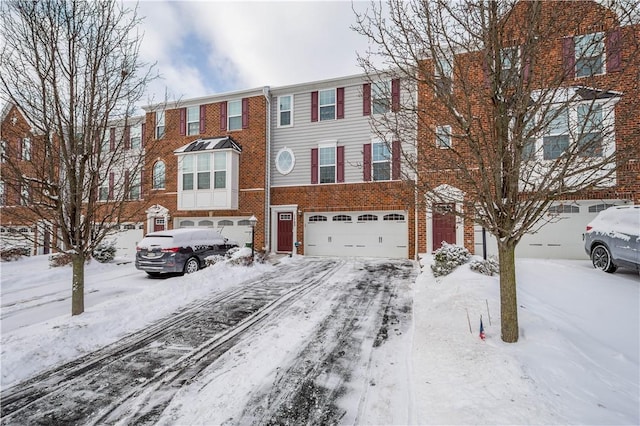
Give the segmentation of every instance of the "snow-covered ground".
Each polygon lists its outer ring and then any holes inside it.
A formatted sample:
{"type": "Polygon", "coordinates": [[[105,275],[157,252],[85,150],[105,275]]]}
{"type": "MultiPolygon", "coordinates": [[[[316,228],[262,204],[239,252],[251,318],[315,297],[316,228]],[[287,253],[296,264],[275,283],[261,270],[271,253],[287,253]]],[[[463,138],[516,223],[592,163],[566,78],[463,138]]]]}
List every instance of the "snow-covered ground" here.
{"type": "MultiPolygon", "coordinates": [[[[362,424],[385,423],[440,424],[640,424],[640,278],[637,273],[620,270],[614,275],[594,270],[588,261],[572,261],[523,259],[517,262],[520,340],[516,345],[500,341],[499,278],[480,275],[464,265],[446,277],[434,278],[429,268],[430,258],[425,256],[423,271],[409,287],[413,293],[413,322],[408,333],[392,336],[374,352],[367,375],[374,377],[365,400],[345,401],[357,405],[358,417],[349,420],[362,424]],[[481,314],[487,339],[478,338],[481,314]]],[[[70,317],[70,268],[48,269],[46,257],[42,256],[1,264],[1,364],[3,389],[51,367],[96,349],[168,315],[191,302],[236,286],[279,266],[232,267],[220,264],[192,275],[163,279],[150,279],[131,264],[88,264],[86,274],[86,313],[76,317],[70,317]]],[[[182,407],[200,416],[197,422],[206,424],[209,416],[206,394],[199,397],[191,391],[189,400],[200,407],[182,407]]],[[[291,327],[291,341],[298,339],[301,330],[291,327]]],[[[282,262],[304,262],[306,258],[296,257],[282,262]]],[[[171,417],[160,422],[170,424],[171,417]]]]}

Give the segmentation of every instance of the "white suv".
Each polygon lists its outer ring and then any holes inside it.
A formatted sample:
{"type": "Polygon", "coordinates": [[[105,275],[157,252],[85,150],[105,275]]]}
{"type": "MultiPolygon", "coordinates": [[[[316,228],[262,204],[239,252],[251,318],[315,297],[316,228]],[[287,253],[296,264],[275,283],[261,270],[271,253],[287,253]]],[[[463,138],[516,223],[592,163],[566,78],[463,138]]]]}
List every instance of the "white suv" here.
{"type": "Polygon", "coordinates": [[[587,225],[583,238],[586,252],[590,257],[595,268],[612,273],[619,267],[625,267],[640,271],[640,205],[632,205],[630,206],[619,206],[611,207],[599,213],[597,217],[587,225]]]}

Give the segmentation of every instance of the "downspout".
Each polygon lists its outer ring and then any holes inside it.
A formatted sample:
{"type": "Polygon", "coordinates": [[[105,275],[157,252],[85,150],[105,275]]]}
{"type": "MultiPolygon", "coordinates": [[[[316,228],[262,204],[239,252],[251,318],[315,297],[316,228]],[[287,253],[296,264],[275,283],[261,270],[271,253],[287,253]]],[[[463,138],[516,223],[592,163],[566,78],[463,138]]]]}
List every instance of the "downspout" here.
{"type": "Polygon", "coordinates": [[[264,243],[266,252],[271,253],[270,227],[271,223],[270,220],[270,207],[271,174],[270,163],[271,153],[270,155],[271,149],[270,143],[271,137],[271,113],[270,90],[269,86],[263,86],[263,95],[265,98],[267,106],[266,111],[266,128],[265,171],[265,195],[264,218],[264,232],[265,238],[264,243]]]}

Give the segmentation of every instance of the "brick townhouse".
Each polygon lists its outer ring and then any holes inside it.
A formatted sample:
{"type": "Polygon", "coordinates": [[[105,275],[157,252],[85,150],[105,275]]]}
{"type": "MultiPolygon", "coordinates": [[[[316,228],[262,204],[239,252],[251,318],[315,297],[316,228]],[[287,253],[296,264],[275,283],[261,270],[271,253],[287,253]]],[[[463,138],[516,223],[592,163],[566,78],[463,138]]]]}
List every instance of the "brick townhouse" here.
{"type": "Polygon", "coordinates": [[[265,169],[267,144],[267,114],[268,94],[261,88],[186,100],[174,105],[159,105],[144,107],[147,112],[142,132],[146,141],[147,156],[143,184],[145,195],[152,203],[143,219],[147,231],[193,226],[212,227],[220,230],[229,238],[244,243],[252,241],[248,219],[253,215],[259,220],[255,230],[255,247],[264,247],[267,224],[265,169]]]}
{"type": "MultiPolygon", "coordinates": [[[[520,257],[586,258],[581,237],[586,225],[600,211],[612,205],[640,202],[640,131],[639,54],[638,47],[640,25],[621,25],[614,12],[594,2],[542,2],[540,27],[545,29],[545,37],[535,57],[525,58],[521,50],[522,36],[521,29],[527,1],[516,4],[503,30],[503,36],[510,39],[504,49],[515,49],[514,64],[532,84],[533,93],[562,77],[561,87],[577,100],[567,110],[563,131],[547,129],[531,142],[531,155],[542,163],[562,154],[551,150],[552,143],[565,142],[564,150],[578,142],[578,136],[571,129],[571,123],[578,122],[582,104],[593,109],[593,117],[601,117],[594,131],[603,138],[601,149],[617,150],[631,156],[618,161],[613,181],[566,197],[553,203],[543,217],[548,223],[534,234],[526,234],[515,252],[520,257]]],[[[465,246],[482,255],[482,231],[474,222],[455,217],[442,207],[461,209],[473,198],[473,190],[456,181],[455,173],[440,161],[450,143],[455,143],[450,136],[460,130],[450,124],[454,121],[443,112],[438,118],[437,113],[419,121],[419,131],[421,167],[420,179],[428,180],[436,190],[455,194],[458,200],[453,207],[433,205],[420,212],[419,251],[428,253],[437,248],[441,240],[465,246]]],[[[478,82],[474,87],[481,91],[488,80],[482,52],[455,54],[452,67],[461,67],[478,82]]],[[[433,86],[421,85],[418,92],[422,110],[436,110],[441,107],[433,86]]],[[[442,77],[455,97],[457,89],[455,76],[460,70],[451,69],[442,77]]],[[[497,254],[497,244],[489,235],[488,244],[489,254],[497,254]]],[[[483,117],[482,105],[472,106],[478,117],[483,117]]],[[[436,70],[432,61],[426,64],[436,70]]]]}
{"type": "MultiPolygon", "coordinates": [[[[441,122],[418,120],[431,126],[428,132],[418,127],[417,140],[404,140],[372,126],[372,122],[394,114],[409,97],[396,78],[385,76],[371,82],[363,74],[278,87],[266,87],[183,100],[174,104],[145,106],[145,115],[125,129],[116,126],[108,135],[121,135],[145,149],[145,167],[140,175],[124,177],[141,183],[128,202],[141,212],[134,221],[121,224],[119,238],[122,251],[130,255],[145,231],[194,226],[212,227],[242,244],[252,241],[248,217],[256,216],[255,245],[273,252],[313,255],[368,256],[412,258],[418,253],[431,253],[442,240],[463,245],[481,254],[480,229],[471,221],[453,217],[446,208],[460,209],[473,195],[438,163],[446,146],[446,117],[441,122]],[[419,180],[430,180],[438,190],[454,194],[460,200],[454,206],[422,206],[407,181],[414,179],[402,157],[413,154],[417,144],[420,170],[419,180]]],[[[593,2],[542,3],[549,20],[553,9],[553,31],[530,69],[521,64],[536,85],[546,84],[538,70],[566,72],[563,84],[608,111],[606,125],[614,129],[608,146],[636,153],[630,160],[618,165],[614,184],[585,191],[554,203],[545,216],[561,219],[522,239],[518,249],[518,256],[584,258],[581,235],[587,222],[608,205],[640,202],[639,72],[637,51],[639,25],[621,25],[613,12],[593,2]],[[592,56],[597,66],[586,73],[578,53],[585,37],[602,39],[592,56]]],[[[28,144],[19,141],[36,140],[18,111],[5,106],[2,117],[2,148],[6,155],[19,155],[28,144]]],[[[481,83],[484,71],[480,54],[472,52],[455,57],[454,66],[465,66],[481,83]]],[[[36,218],[29,224],[10,223],[2,214],[2,232],[36,232],[36,218]]],[[[417,87],[422,108],[438,109],[438,97],[425,86],[417,87]]],[[[6,189],[0,180],[3,213],[20,204],[20,196],[6,189]]],[[[106,200],[119,180],[115,175],[102,183],[100,196],[106,200]]],[[[51,243],[41,236],[33,252],[43,253],[51,243]]],[[[440,76],[457,91],[453,68],[450,76],[440,76]]],[[[543,153],[547,134],[534,141],[543,153]]],[[[517,28],[519,3],[511,17],[517,28]]],[[[496,250],[489,239],[489,253],[496,250]]],[[[510,42],[517,47],[517,36],[510,42]]]]}

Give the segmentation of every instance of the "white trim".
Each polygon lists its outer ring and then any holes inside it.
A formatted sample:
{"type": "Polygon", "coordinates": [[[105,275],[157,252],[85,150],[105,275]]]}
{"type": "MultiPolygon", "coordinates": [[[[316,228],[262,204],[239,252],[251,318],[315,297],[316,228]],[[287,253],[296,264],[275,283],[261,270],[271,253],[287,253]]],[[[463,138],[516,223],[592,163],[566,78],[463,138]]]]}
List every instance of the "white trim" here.
{"type": "Polygon", "coordinates": [[[293,252],[295,255],[296,249],[295,244],[298,240],[297,233],[297,227],[298,217],[301,217],[301,212],[298,211],[298,206],[296,203],[291,205],[285,205],[271,206],[271,237],[270,252],[275,253],[277,249],[277,243],[278,231],[277,227],[278,221],[278,213],[283,212],[291,212],[293,215],[293,252]]]}
{"type": "Polygon", "coordinates": [[[275,161],[276,168],[280,174],[285,175],[289,174],[293,170],[295,166],[295,156],[293,152],[290,148],[284,147],[279,150],[276,156],[275,161]],[[288,153],[291,158],[291,163],[288,169],[283,169],[280,164],[280,156],[284,153],[288,153]]]}
{"type": "Polygon", "coordinates": [[[277,127],[286,128],[294,126],[294,94],[285,94],[277,96],[277,102],[276,106],[277,112],[277,127]],[[281,117],[280,113],[288,110],[281,111],[280,108],[280,98],[289,96],[290,100],[290,108],[288,111],[290,112],[290,124],[286,125],[281,125],[281,117]]]}

